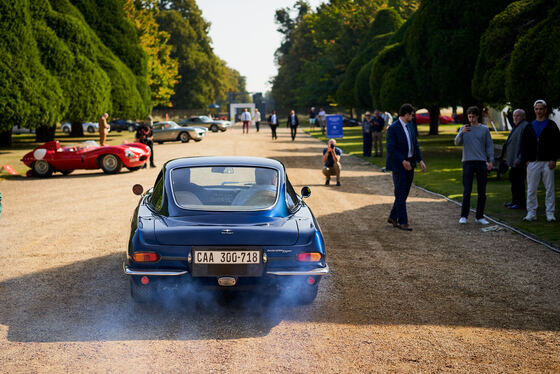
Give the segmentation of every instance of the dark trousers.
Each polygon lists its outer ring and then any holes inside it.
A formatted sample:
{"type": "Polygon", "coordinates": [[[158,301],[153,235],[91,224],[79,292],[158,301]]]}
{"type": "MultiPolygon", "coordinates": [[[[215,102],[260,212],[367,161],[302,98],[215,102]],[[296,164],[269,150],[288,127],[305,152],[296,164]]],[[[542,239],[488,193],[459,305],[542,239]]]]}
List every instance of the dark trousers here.
{"type": "Polygon", "coordinates": [[[271,124],[270,126],[272,134],[272,139],[277,139],[277,136],[276,132],[278,125],[273,125],[271,124]]]}
{"type": "Polygon", "coordinates": [[[255,122],[256,131],[259,132],[260,126],[260,122],[258,121],[255,122]]]}
{"type": "Polygon", "coordinates": [[[372,134],[370,131],[369,133],[363,132],[363,156],[368,157],[372,156],[371,155],[372,147],[372,134]]]}
{"type": "Polygon", "coordinates": [[[518,167],[514,167],[510,168],[509,173],[509,179],[511,183],[512,203],[520,206],[521,207],[525,207],[526,203],[525,187],[526,175],[526,167],[522,166],[518,167]]]}
{"type": "Polygon", "coordinates": [[[394,196],[395,198],[393,206],[390,213],[390,219],[397,220],[399,224],[408,224],[408,220],[406,206],[406,202],[412,183],[414,174],[414,170],[409,171],[404,170],[396,172],[394,170],[392,174],[394,186],[394,196]]]}
{"type": "Polygon", "coordinates": [[[463,183],[464,189],[461,213],[461,217],[468,217],[470,208],[470,200],[474,176],[476,175],[477,185],[477,195],[478,193],[476,212],[476,218],[479,219],[483,218],[486,199],[486,188],[488,171],[486,161],[465,161],[463,164],[463,183]]]}
{"type": "Polygon", "coordinates": [[[296,136],[297,128],[299,126],[291,126],[290,128],[291,132],[291,136],[293,142],[294,141],[296,136]]]}

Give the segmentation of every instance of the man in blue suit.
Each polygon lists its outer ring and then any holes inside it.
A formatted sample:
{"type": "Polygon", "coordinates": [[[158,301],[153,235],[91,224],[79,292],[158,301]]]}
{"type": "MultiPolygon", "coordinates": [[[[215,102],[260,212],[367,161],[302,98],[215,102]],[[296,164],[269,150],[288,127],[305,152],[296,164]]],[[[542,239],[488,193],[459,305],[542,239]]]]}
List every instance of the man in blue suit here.
{"type": "Polygon", "coordinates": [[[409,104],[403,104],[399,110],[399,118],[389,127],[386,138],[387,155],[386,166],[386,170],[392,171],[394,186],[394,192],[395,200],[388,220],[393,226],[403,230],[410,231],[412,230],[408,223],[406,207],[406,201],[412,184],[416,162],[420,165],[422,172],[425,172],[426,168],[421,155],[417,139],[417,135],[411,122],[416,109],[409,104]]]}

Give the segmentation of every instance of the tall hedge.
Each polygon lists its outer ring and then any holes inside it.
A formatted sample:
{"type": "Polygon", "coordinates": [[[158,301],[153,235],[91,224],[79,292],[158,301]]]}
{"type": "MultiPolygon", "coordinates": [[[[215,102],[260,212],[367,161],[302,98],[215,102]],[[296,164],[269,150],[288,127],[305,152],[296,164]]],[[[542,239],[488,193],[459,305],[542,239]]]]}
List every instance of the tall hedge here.
{"type": "Polygon", "coordinates": [[[530,110],[535,99],[546,99],[549,108],[560,108],[560,51],[557,44],[560,39],[560,2],[548,2],[551,6],[545,19],[538,23],[524,35],[520,37],[515,46],[507,72],[506,85],[506,96],[511,102],[514,107],[521,107],[530,110]]]}
{"type": "Polygon", "coordinates": [[[544,19],[550,10],[552,2],[548,0],[521,0],[511,4],[494,18],[480,39],[480,48],[472,82],[472,91],[474,96],[481,101],[497,107],[503,106],[509,101],[506,95],[506,75],[516,43],[522,36],[526,35],[529,30],[544,19]]]}

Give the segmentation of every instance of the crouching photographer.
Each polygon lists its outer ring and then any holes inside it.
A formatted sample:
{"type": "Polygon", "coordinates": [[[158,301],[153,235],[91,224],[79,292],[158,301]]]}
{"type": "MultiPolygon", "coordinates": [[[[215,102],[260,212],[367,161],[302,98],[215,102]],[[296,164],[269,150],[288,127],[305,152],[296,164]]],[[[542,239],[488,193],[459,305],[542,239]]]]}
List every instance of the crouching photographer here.
{"type": "Polygon", "coordinates": [[[329,185],[331,176],[335,175],[337,180],[336,185],[340,187],[340,175],[341,169],[340,158],[342,154],[342,150],[336,146],[336,140],[331,138],[328,142],[328,147],[324,148],[323,152],[322,161],[324,165],[322,172],[325,175],[326,179],[325,185],[329,185]]]}

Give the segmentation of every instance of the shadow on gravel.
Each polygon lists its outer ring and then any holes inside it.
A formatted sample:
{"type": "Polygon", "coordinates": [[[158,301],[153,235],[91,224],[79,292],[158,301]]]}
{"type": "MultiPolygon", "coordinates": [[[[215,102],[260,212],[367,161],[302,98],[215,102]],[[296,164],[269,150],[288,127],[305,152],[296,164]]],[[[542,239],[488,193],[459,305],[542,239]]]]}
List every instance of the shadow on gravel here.
{"type": "Polygon", "coordinates": [[[44,342],[106,340],[160,340],[232,339],[264,336],[283,319],[292,319],[294,313],[306,316],[310,307],[302,307],[281,305],[272,299],[260,297],[253,293],[224,294],[214,291],[201,291],[187,299],[181,300],[169,299],[161,303],[150,305],[135,304],[130,297],[128,279],[122,272],[122,255],[115,254],[11,279],[0,283],[2,302],[0,306],[0,324],[9,326],[8,340],[20,342],[44,342]]]}

